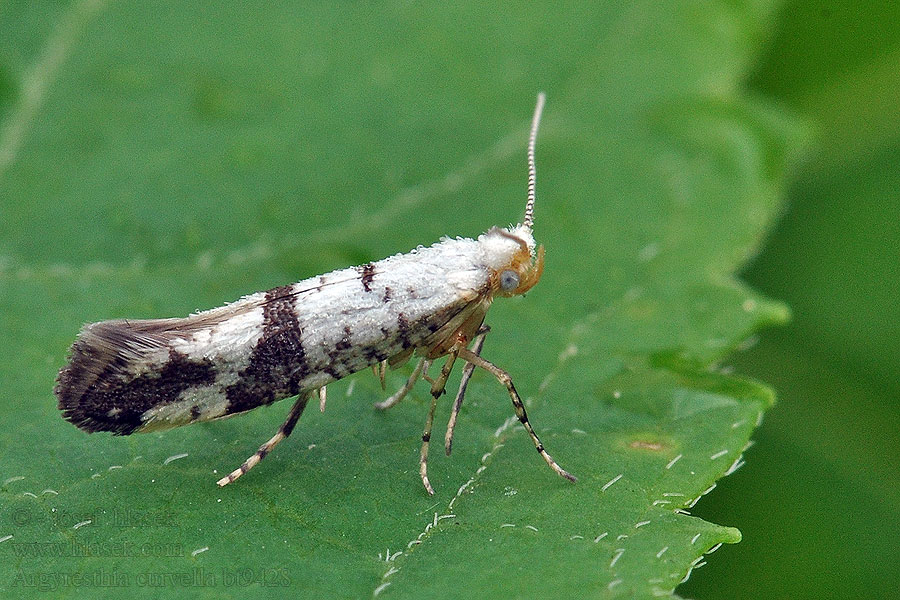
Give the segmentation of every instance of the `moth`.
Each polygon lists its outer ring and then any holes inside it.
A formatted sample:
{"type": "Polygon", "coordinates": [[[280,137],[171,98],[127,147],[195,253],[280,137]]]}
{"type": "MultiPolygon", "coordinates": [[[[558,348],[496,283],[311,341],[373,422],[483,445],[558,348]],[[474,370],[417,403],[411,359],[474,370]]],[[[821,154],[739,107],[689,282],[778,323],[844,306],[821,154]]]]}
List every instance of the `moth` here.
{"type": "Polygon", "coordinates": [[[436,244],[356,267],[348,268],[245,296],[236,302],[181,318],[103,321],[84,325],[72,346],[67,365],[60,370],[55,390],[63,417],[87,432],[107,431],[117,435],[154,431],[236,415],[293,396],[297,397],[280,429],[238,468],[217,482],[221,487],[234,481],[261,461],[275,446],[290,435],[311,397],[316,394],[324,411],[327,384],[371,366],[384,382],[385,368],[402,366],[415,354],[419,359],[402,389],[375,407],[385,410],[401,401],[420,377],[431,383],[431,400],[422,437],[419,475],[428,494],[435,493],[427,476],[427,461],[435,409],[455,363],[466,362],[445,437],[446,454],[450,454],[456,421],[472,371],[479,366],[506,386],[516,414],[541,456],[556,473],[574,482],[576,478],[558,465],[546,450],[529,422],[525,408],[509,374],[480,355],[488,328],[483,321],[495,297],[522,295],[539,282],[544,266],[543,246],[537,247],[532,233],[535,198],[535,143],[545,97],[541,92],[534,112],[528,144],[527,198],[523,223],[507,228],[491,228],[477,238],[444,238],[436,244]],[[447,357],[437,377],[428,377],[428,367],[440,357],[447,357]]]}

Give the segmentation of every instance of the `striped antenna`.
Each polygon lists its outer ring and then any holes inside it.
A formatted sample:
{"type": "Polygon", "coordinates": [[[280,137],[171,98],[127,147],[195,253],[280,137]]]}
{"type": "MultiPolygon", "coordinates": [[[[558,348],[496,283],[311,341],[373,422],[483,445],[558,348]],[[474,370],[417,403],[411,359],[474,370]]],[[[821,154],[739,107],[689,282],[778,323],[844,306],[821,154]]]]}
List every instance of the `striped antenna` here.
{"type": "Polygon", "coordinates": [[[535,200],[536,180],[535,151],[536,139],[539,125],[546,98],[544,93],[540,92],[537,98],[537,102],[533,116],[528,146],[528,170],[527,201],[523,225],[530,230],[533,228],[533,217],[535,200]]]}

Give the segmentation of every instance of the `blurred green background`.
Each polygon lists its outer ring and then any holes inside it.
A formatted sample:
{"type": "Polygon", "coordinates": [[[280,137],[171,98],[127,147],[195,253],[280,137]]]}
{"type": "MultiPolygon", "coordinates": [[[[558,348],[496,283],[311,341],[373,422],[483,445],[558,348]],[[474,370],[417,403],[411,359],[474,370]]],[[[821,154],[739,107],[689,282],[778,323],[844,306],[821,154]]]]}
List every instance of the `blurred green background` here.
{"type": "Polygon", "coordinates": [[[794,313],[793,323],[784,329],[764,331],[757,346],[731,360],[737,371],[771,383],[781,399],[758,432],[746,468],[720,482],[716,491],[695,508],[696,515],[737,525],[745,535],[742,543],[710,561],[702,577],[693,577],[679,592],[698,598],[897,598],[900,593],[900,420],[897,399],[900,394],[900,266],[900,3],[885,1],[857,3],[834,1],[790,1],[783,5],[773,37],[749,84],[751,90],[777,100],[818,127],[816,142],[790,188],[784,217],[755,261],[743,273],[744,280],[768,295],[788,302],[794,313]]]}

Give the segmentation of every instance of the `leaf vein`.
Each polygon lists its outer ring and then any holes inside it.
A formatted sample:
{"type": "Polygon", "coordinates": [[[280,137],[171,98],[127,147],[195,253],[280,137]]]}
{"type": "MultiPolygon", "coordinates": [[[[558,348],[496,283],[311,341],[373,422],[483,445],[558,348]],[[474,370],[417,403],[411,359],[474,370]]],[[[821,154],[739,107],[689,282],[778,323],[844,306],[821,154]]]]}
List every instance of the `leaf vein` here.
{"type": "Polygon", "coordinates": [[[82,30],[94,15],[106,4],[106,0],[80,0],[71,5],[70,9],[62,16],[54,31],[48,38],[38,58],[23,76],[19,102],[12,110],[0,134],[0,180],[15,160],[29,130],[60,68],[71,53],[82,30]]]}

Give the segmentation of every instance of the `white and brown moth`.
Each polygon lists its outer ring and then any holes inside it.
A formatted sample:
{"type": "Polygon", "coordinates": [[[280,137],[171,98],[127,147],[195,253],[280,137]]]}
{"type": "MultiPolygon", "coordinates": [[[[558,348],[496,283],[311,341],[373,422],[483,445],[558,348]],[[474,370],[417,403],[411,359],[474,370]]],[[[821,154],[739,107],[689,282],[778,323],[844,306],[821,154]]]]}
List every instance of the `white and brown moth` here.
{"type": "Polygon", "coordinates": [[[545,95],[539,94],[528,145],[527,203],[523,222],[515,227],[490,229],[476,239],[444,238],[438,243],[361,266],[344,269],[244,297],[233,303],[184,318],[104,321],[85,325],[71,348],[69,363],[60,371],[55,389],[64,417],[87,432],[108,431],[118,435],[159,430],[239,414],[293,395],[298,397],[278,432],[236,470],[218,481],[221,487],[237,479],[260,461],[292,431],[312,394],[317,393],[324,411],[326,385],[372,365],[383,379],[386,366],[399,367],[415,353],[419,358],[410,378],[396,394],[375,406],[385,410],[401,400],[421,376],[431,383],[431,402],[422,438],[420,473],[427,492],[434,494],[427,476],[427,458],[435,407],[457,358],[467,363],[453,406],[445,440],[446,453],[450,453],[453,431],[467,384],[475,366],[490,372],[507,388],[517,416],[547,464],[559,475],[575,481],[545,450],[527,418],[526,411],[508,373],[479,356],[488,328],[482,323],[494,298],[523,294],[537,284],[543,270],[543,247],[537,247],[532,233],[536,178],[534,147],[545,95]],[[433,379],[426,374],[431,361],[447,356],[439,375],[433,379]]]}

